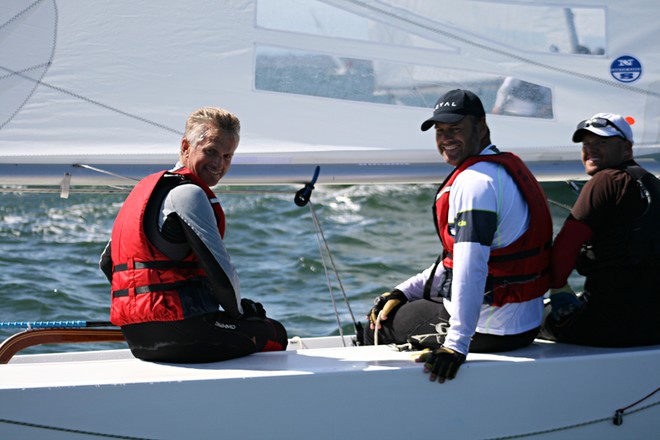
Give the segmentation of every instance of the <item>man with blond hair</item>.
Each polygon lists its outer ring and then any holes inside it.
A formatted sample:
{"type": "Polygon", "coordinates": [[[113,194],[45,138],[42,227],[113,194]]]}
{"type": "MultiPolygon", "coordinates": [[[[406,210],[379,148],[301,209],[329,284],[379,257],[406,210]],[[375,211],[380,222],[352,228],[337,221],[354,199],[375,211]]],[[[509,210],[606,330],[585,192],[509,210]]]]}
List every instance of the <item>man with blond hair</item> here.
{"type": "Polygon", "coordinates": [[[216,196],[211,189],[227,173],[240,139],[240,121],[234,114],[220,108],[206,107],[197,110],[189,116],[181,143],[179,161],[172,170],[159,172],[146,177],[135,186],[117,215],[110,240],[101,258],[100,266],[112,285],[111,322],[120,327],[134,356],[143,360],[170,362],[210,362],[234,358],[260,351],[285,350],[287,343],[287,332],[280,323],[267,317],[261,304],[241,297],[238,276],[231,262],[223,240],[225,232],[225,215],[216,196]]]}

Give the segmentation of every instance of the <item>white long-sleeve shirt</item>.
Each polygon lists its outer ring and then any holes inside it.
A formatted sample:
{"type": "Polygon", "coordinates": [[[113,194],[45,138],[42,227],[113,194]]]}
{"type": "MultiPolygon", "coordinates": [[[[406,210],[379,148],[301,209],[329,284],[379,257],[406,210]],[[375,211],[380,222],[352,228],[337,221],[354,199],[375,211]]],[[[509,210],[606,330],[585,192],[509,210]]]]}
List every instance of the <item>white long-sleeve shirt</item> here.
{"type": "MultiPolygon", "coordinates": [[[[456,177],[450,190],[448,218],[450,230],[453,236],[457,217],[471,211],[481,211],[495,214],[496,222],[492,224],[468,222],[468,226],[461,229],[461,235],[455,242],[453,250],[452,299],[443,301],[450,316],[450,327],[443,346],[468,354],[471,337],[475,332],[498,335],[518,334],[540,326],[543,312],[543,297],[520,303],[509,303],[499,307],[483,304],[486,280],[488,273],[488,262],[491,250],[507,246],[520,237],[529,226],[529,211],[526,203],[516,184],[503,166],[490,162],[478,162],[466,169],[456,177]],[[492,242],[474,241],[474,237],[492,237],[492,242]],[[477,226],[483,229],[477,230],[468,229],[477,226]]],[[[425,284],[432,270],[432,266],[397,286],[410,301],[422,298],[425,284]]],[[[431,291],[434,296],[444,268],[441,263],[436,270],[431,291]]],[[[489,145],[481,154],[494,154],[489,145]]]]}

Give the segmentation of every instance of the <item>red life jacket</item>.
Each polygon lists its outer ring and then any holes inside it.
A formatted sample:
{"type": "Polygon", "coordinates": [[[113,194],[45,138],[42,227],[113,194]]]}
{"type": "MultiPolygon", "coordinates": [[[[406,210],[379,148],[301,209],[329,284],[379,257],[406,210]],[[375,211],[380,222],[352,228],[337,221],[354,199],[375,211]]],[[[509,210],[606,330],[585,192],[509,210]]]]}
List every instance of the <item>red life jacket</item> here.
{"type": "Polygon", "coordinates": [[[439,189],[434,212],[436,218],[437,230],[444,248],[443,263],[445,268],[453,269],[453,256],[454,237],[450,234],[448,221],[449,195],[452,184],[460,173],[470,166],[480,161],[493,162],[504,166],[515,182],[527,203],[530,214],[529,227],[516,241],[505,247],[491,250],[488,266],[485,303],[501,306],[507,303],[523,302],[542,296],[549,288],[550,268],[550,253],[553,229],[551,217],[545,194],[531,172],[517,156],[511,153],[499,153],[492,155],[480,155],[467,158],[460,166],[456,168],[439,189]]]}
{"type": "Polygon", "coordinates": [[[159,184],[165,184],[164,176],[175,174],[182,176],[173,183],[167,182],[172,188],[181,183],[189,182],[202,188],[212,204],[221,236],[224,236],[225,220],[223,211],[215,195],[204,182],[184,167],[172,173],[165,171],[147,176],[135,186],[125,201],[117,216],[113,227],[111,241],[111,255],[113,264],[112,297],[110,320],[116,326],[155,321],[175,321],[219,310],[218,304],[209,291],[206,274],[199,264],[198,258],[191,252],[182,260],[172,260],[164,254],[149,240],[146,230],[150,222],[152,228],[156,228],[152,220],[144,222],[149,202],[159,184]]]}

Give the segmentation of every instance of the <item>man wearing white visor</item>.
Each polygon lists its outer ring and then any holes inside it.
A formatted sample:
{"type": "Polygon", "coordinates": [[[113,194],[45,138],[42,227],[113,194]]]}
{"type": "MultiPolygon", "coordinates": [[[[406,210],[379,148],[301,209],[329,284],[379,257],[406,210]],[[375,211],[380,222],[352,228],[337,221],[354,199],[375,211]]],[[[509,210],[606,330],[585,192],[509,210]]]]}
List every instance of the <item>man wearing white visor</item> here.
{"type": "Polygon", "coordinates": [[[584,186],[569,215],[554,241],[551,258],[551,311],[545,320],[541,332],[542,337],[553,340],[591,346],[618,347],[660,344],[660,232],[660,180],[639,166],[633,159],[633,132],[627,120],[620,115],[608,113],[599,113],[578,124],[572,138],[573,142],[582,142],[581,158],[587,174],[591,176],[584,186]],[[568,276],[574,268],[585,277],[584,292],[577,297],[567,283],[568,276]]]}

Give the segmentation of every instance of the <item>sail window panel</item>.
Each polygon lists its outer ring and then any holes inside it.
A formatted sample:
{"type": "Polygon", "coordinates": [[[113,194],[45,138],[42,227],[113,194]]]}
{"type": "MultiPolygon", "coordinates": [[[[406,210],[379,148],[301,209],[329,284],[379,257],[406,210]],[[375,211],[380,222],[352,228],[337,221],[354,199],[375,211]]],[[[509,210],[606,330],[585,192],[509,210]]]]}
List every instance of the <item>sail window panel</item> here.
{"type": "Polygon", "coordinates": [[[490,113],[518,117],[528,117],[550,119],[554,117],[552,90],[548,87],[536,84],[510,76],[503,78],[497,90],[494,103],[488,107],[490,113]]]}
{"type": "MultiPolygon", "coordinates": [[[[453,40],[483,45],[492,44],[514,48],[528,52],[555,53],[562,55],[602,55],[606,53],[606,16],[604,7],[574,7],[526,4],[493,0],[484,1],[476,0],[444,0],[440,2],[433,0],[379,0],[386,6],[413,12],[419,19],[419,26],[427,28],[423,23],[430,20],[436,23],[437,33],[443,42],[451,44],[453,40]]],[[[410,18],[411,24],[416,19],[410,18]]]]}
{"type": "MultiPolygon", "coordinates": [[[[256,11],[256,24],[258,28],[324,37],[335,39],[339,38],[379,44],[445,51],[456,52],[457,48],[451,44],[445,44],[439,41],[431,40],[396,26],[408,24],[395,19],[388,15],[380,15],[374,14],[371,18],[316,0],[258,0],[256,11]]],[[[293,35],[292,42],[300,39],[299,35],[293,35]]]]}
{"type": "Polygon", "coordinates": [[[343,57],[315,52],[261,45],[256,45],[255,89],[259,90],[380,104],[432,108],[438,97],[447,91],[456,88],[468,88],[480,96],[487,111],[503,115],[552,118],[552,93],[550,88],[509,77],[459,69],[452,66],[440,67],[376,60],[343,57]]]}

